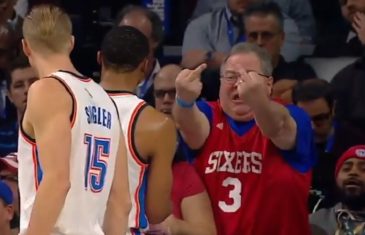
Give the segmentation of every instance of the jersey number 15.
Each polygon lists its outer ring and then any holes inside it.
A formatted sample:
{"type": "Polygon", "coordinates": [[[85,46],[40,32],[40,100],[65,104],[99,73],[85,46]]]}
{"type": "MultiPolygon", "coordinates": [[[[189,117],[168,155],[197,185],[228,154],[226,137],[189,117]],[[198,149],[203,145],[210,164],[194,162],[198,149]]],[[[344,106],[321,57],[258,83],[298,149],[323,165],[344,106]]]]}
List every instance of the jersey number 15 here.
{"type": "Polygon", "coordinates": [[[101,192],[104,186],[106,173],[107,171],[108,161],[110,150],[110,139],[94,137],[94,136],[85,133],[84,142],[87,146],[87,154],[85,172],[85,178],[84,185],[86,190],[90,190],[95,193],[101,192]]]}

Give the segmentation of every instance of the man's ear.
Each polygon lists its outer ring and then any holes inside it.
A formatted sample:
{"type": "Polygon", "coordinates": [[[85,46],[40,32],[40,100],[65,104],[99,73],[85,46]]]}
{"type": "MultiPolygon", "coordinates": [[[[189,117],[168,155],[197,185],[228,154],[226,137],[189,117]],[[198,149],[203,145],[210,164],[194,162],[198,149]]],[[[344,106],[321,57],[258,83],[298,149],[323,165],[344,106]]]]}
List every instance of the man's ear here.
{"type": "Polygon", "coordinates": [[[145,58],[141,63],[140,67],[142,72],[145,74],[147,74],[149,66],[149,62],[148,58],[145,58]]]}
{"type": "Polygon", "coordinates": [[[13,98],[9,90],[7,90],[6,94],[10,102],[13,103],[13,98]]]}
{"type": "Polygon", "coordinates": [[[97,58],[97,63],[100,65],[102,65],[102,54],[100,50],[97,52],[97,56],[96,60],[97,58]]]}
{"type": "Polygon", "coordinates": [[[6,213],[7,211],[6,215],[8,220],[11,221],[13,219],[14,215],[14,209],[13,205],[9,205],[7,206],[6,207],[6,213]]]}
{"type": "Polygon", "coordinates": [[[75,38],[72,34],[70,41],[70,44],[68,50],[69,53],[71,53],[74,48],[75,42],[75,38]]]}
{"type": "Polygon", "coordinates": [[[22,48],[24,53],[27,57],[31,56],[32,52],[31,54],[31,48],[30,48],[28,43],[23,37],[22,42],[22,48]]]}

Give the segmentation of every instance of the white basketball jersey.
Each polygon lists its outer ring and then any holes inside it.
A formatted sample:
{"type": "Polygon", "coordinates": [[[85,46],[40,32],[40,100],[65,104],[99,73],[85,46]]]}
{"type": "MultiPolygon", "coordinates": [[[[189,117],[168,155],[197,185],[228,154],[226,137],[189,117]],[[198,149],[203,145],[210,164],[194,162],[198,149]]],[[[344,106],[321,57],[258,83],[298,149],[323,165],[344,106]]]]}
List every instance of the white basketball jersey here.
{"type": "Polygon", "coordinates": [[[147,187],[147,175],[148,165],[138,154],[135,148],[134,137],[134,132],[138,116],[143,109],[147,104],[142,100],[138,98],[135,94],[127,92],[116,92],[108,91],[109,95],[112,97],[116,104],[120,114],[120,120],[126,144],[128,159],[129,185],[130,189],[130,195],[132,203],[132,207],[129,216],[129,220],[128,224],[130,229],[128,234],[141,234],[148,229],[148,222],[145,209],[145,202],[147,187]]]}
{"type": "MultiPolygon", "coordinates": [[[[104,90],[96,83],[90,79],[83,78],[66,71],[59,71],[50,76],[61,82],[71,95],[73,99],[73,113],[71,118],[72,134],[72,140],[70,162],[70,177],[71,187],[68,193],[62,210],[55,225],[52,235],[103,235],[102,226],[102,220],[104,216],[114,174],[115,164],[120,135],[120,126],[118,114],[114,103],[104,90]]],[[[20,234],[24,234],[28,226],[37,190],[42,178],[42,167],[38,158],[36,141],[28,137],[21,127],[19,138],[18,156],[19,164],[19,186],[21,202],[20,223],[20,234]]]]}

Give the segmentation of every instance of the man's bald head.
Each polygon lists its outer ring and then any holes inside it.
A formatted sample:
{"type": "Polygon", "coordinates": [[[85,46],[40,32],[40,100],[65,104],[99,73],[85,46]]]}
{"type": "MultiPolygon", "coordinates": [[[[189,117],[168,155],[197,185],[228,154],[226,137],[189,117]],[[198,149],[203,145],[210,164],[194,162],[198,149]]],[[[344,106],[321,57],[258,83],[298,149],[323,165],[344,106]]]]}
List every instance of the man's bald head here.
{"type": "Polygon", "coordinates": [[[182,70],[182,69],[179,65],[175,64],[168,64],[161,68],[157,75],[156,74],[155,83],[160,81],[158,80],[172,80],[175,84],[175,80],[177,76],[182,70]]]}
{"type": "Polygon", "coordinates": [[[146,16],[142,10],[135,10],[125,15],[124,17],[119,24],[119,26],[130,26],[135,28],[142,32],[147,38],[151,38],[152,32],[152,25],[150,21],[147,16],[146,16]]]}
{"type": "Polygon", "coordinates": [[[160,72],[156,76],[154,82],[154,87],[155,103],[156,109],[160,111],[169,115],[171,114],[172,110],[175,100],[176,91],[175,86],[175,82],[176,78],[182,69],[179,65],[174,64],[170,64],[161,68],[160,72]]]}
{"type": "Polygon", "coordinates": [[[143,33],[147,37],[150,42],[153,52],[161,42],[163,38],[163,25],[161,20],[158,15],[154,12],[141,6],[129,5],[122,9],[118,14],[115,24],[119,26],[125,25],[134,27],[143,33]]]}

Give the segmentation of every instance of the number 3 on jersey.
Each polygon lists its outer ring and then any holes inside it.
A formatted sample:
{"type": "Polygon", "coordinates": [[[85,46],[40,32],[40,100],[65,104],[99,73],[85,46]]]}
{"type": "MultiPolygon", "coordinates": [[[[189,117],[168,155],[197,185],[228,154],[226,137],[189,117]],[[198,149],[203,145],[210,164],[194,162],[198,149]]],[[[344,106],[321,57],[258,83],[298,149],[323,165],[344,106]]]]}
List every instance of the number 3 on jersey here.
{"type": "Polygon", "coordinates": [[[110,150],[110,139],[99,138],[85,133],[84,142],[87,146],[87,151],[85,173],[85,178],[84,185],[86,190],[90,190],[93,192],[97,193],[102,191],[104,185],[105,177],[107,169],[107,164],[109,156],[110,150]]]}
{"type": "Polygon", "coordinates": [[[230,186],[234,186],[233,187],[229,192],[229,197],[232,201],[232,203],[228,204],[224,201],[219,201],[218,205],[220,209],[224,212],[231,213],[236,212],[241,206],[241,202],[242,198],[241,194],[242,190],[242,185],[240,180],[236,178],[228,177],[223,181],[222,186],[226,188],[230,186]]]}

